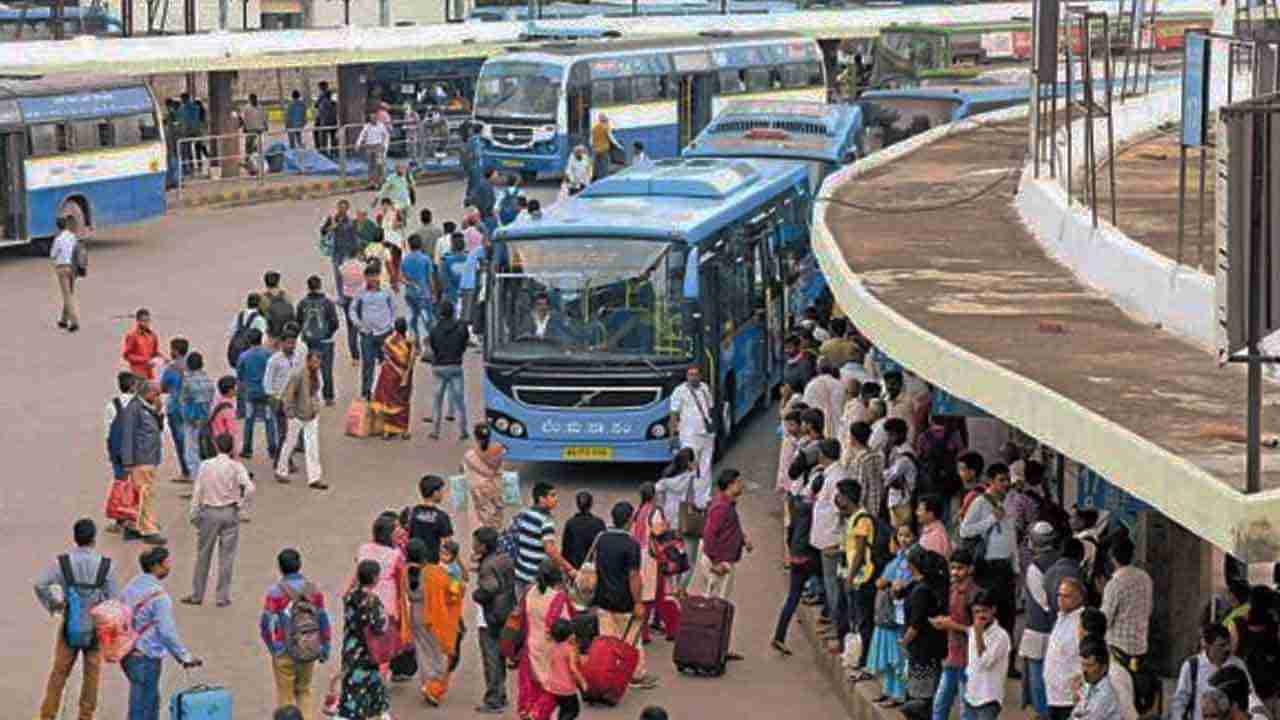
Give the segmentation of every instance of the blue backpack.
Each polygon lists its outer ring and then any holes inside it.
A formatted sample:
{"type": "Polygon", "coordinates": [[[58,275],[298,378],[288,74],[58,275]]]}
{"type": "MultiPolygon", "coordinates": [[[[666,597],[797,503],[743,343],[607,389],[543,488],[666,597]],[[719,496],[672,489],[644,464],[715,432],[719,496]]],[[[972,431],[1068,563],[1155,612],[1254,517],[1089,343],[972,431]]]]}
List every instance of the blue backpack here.
{"type": "Polygon", "coordinates": [[[65,592],[64,637],[68,647],[72,649],[93,649],[96,644],[95,622],[90,612],[93,606],[85,597],[89,592],[100,591],[105,585],[110,569],[110,558],[103,558],[100,562],[95,580],[92,584],[76,582],[68,554],[63,554],[58,557],[65,592]]]}

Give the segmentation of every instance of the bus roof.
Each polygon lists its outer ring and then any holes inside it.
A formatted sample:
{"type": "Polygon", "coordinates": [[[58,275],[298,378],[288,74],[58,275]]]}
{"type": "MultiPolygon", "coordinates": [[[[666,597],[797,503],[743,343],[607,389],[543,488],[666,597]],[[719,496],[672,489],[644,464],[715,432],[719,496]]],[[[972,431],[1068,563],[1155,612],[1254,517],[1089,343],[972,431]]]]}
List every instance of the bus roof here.
{"type": "Polygon", "coordinates": [[[855,105],[783,100],[747,100],[730,102],[685,150],[685,157],[757,157],[812,160],[840,163],[848,137],[860,126],[861,108],[855,105]]]}
{"type": "Polygon", "coordinates": [[[647,167],[633,167],[595,183],[582,193],[544,210],[542,219],[534,220],[525,217],[498,230],[497,240],[559,238],[576,236],[683,240],[696,245],[727,224],[752,211],[761,202],[793,186],[807,187],[808,169],[801,163],[767,160],[697,159],[665,159],[647,167]]]}
{"type": "Polygon", "coordinates": [[[736,33],[731,32],[698,34],[681,36],[583,42],[564,41],[544,44],[533,51],[555,56],[574,57],[585,55],[622,53],[635,50],[669,50],[681,48],[710,47],[741,42],[796,41],[806,40],[803,36],[783,31],[762,31],[758,32],[736,33]]]}
{"type": "Polygon", "coordinates": [[[0,99],[67,94],[78,92],[144,86],[143,81],[129,77],[102,75],[67,75],[22,77],[13,75],[0,75],[0,99]]]}

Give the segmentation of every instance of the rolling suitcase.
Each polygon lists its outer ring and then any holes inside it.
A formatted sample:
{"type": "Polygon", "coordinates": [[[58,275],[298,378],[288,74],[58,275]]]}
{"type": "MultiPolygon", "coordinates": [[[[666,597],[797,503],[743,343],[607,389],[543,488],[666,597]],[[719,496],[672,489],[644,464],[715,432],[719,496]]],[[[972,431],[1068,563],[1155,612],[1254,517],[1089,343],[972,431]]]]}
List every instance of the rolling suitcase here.
{"type": "MultiPolygon", "coordinates": [[[[582,674],[587,686],[582,693],[583,700],[589,704],[617,705],[622,700],[639,664],[639,650],[621,638],[601,635],[593,641],[582,665],[582,674]]],[[[631,623],[629,622],[623,637],[631,637],[631,623]]]]}
{"type": "Polygon", "coordinates": [[[724,673],[727,662],[735,607],[730,602],[720,599],[689,595],[683,605],[673,653],[673,659],[677,669],[683,673],[719,676],[724,673]]]}
{"type": "Polygon", "coordinates": [[[202,684],[196,684],[174,693],[169,702],[169,720],[233,720],[232,694],[226,688],[202,684]]]}

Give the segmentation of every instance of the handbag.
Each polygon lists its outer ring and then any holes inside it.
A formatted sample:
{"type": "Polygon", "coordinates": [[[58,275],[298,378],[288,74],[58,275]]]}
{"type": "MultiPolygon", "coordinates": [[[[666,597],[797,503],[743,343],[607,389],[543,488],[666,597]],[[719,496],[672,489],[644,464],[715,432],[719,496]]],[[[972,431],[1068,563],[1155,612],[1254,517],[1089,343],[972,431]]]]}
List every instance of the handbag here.
{"type": "Polygon", "coordinates": [[[526,617],[527,609],[526,601],[523,597],[520,603],[508,616],[499,634],[499,649],[501,656],[508,660],[516,660],[525,644],[527,631],[526,617]]]}
{"type": "Polygon", "coordinates": [[[89,264],[89,258],[88,251],[82,240],[77,238],[72,254],[72,263],[75,275],[79,277],[86,277],[88,272],[89,264]]]}
{"type": "Polygon", "coordinates": [[[388,617],[382,632],[376,631],[372,626],[366,626],[364,634],[371,661],[380,666],[388,663],[404,649],[401,640],[399,626],[391,623],[388,617]]]}
{"type": "Polygon", "coordinates": [[[704,426],[709,433],[718,437],[721,433],[721,429],[719,424],[718,417],[712,415],[703,405],[701,393],[690,388],[689,391],[700,414],[704,422],[704,426]]]}
{"type": "Polygon", "coordinates": [[[594,602],[595,594],[598,583],[598,571],[595,561],[599,539],[605,533],[600,533],[595,538],[582,564],[570,584],[570,596],[574,604],[579,607],[590,607],[594,602]]]}
{"type": "Polygon", "coordinates": [[[522,504],[522,498],[519,473],[514,471],[505,471],[501,473],[502,481],[503,503],[509,506],[518,506],[522,504]]]}
{"type": "Polygon", "coordinates": [[[115,520],[125,523],[133,523],[138,520],[140,507],[140,494],[136,485],[129,476],[113,481],[107,496],[105,514],[108,519],[115,520]]]}
{"type": "Polygon", "coordinates": [[[674,577],[686,573],[692,566],[683,540],[673,531],[668,531],[653,539],[651,553],[658,562],[660,572],[666,577],[674,577]]]}
{"type": "Polygon", "coordinates": [[[706,510],[698,508],[693,500],[694,484],[697,476],[690,478],[685,497],[679,504],[679,522],[682,534],[686,537],[702,538],[706,520],[706,510]]]}

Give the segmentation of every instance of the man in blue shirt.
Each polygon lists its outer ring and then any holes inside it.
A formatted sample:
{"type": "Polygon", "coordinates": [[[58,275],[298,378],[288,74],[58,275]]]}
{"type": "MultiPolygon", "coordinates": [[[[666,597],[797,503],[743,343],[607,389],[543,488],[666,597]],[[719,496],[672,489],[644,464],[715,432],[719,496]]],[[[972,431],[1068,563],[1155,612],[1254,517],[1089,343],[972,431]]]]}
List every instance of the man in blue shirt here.
{"type": "Polygon", "coordinates": [[[366,289],[351,305],[351,320],[360,332],[361,380],[362,384],[361,397],[367,400],[371,398],[375,366],[383,360],[383,346],[392,331],[396,317],[394,302],[390,293],[381,288],[381,268],[371,263],[365,270],[366,289]]]}
{"type": "Polygon", "coordinates": [[[180,405],[180,396],[184,377],[187,371],[186,356],[189,349],[189,343],[185,338],[175,337],[170,342],[171,360],[161,374],[160,383],[161,392],[166,396],[165,409],[175,451],[178,459],[181,475],[172,479],[179,483],[192,482],[193,468],[188,464],[186,450],[186,435],[180,405]]]}
{"type": "Polygon", "coordinates": [[[245,398],[246,410],[244,420],[244,433],[241,459],[252,459],[255,421],[259,418],[263,419],[266,429],[269,457],[275,458],[279,445],[279,439],[274,410],[271,406],[264,385],[267,366],[273,353],[262,345],[262,332],[256,328],[251,328],[247,334],[249,349],[242,353],[236,367],[237,378],[239,382],[239,394],[245,398]]]}
{"type": "Polygon", "coordinates": [[[435,269],[430,257],[423,251],[423,237],[416,233],[408,238],[410,251],[401,262],[401,274],[405,287],[405,299],[409,309],[409,326],[414,336],[415,344],[421,353],[423,340],[429,333],[434,321],[433,299],[435,295],[433,280],[435,269]]]}
{"type": "Polygon", "coordinates": [[[491,243],[487,234],[481,246],[470,251],[463,266],[460,285],[463,299],[463,308],[460,318],[463,324],[481,326],[481,321],[476,316],[477,299],[479,287],[479,279],[482,265],[487,261],[488,249],[491,243]]]}
{"type": "Polygon", "coordinates": [[[287,107],[286,112],[285,125],[288,130],[289,148],[294,149],[300,149],[304,147],[302,128],[306,126],[306,115],[307,111],[306,104],[302,101],[300,91],[294,90],[291,96],[291,101],[287,107]]]}
{"type": "MultiPolygon", "coordinates": [[[[450,235],[450,249],[441,257],[439,277],[441,289],[441,299],[454,303],[455,307],[459,306],[459,298],[464,266],[468,256],[465,250],[465,243],[463,233],[455,232],[450,235]]],[[[465,316],[460,316],[460,320],[465,321],[465,316]]]]}
{"type": "Polygon", "coordinates": [[[131,580],[122,593],[121,601],[133,610],[133,628],[140,634],[133,649],[122,661],[121,666],[130,684],[128,720],[159,720],[159,688],[163,658],[170,654],[185,668],[198,667],[203,663],[191,654],[178,636],[171,598],[160,582],[170,574],[169,551],[161,546],[147,550],[140,557],[141,573],[131,580]]]}

